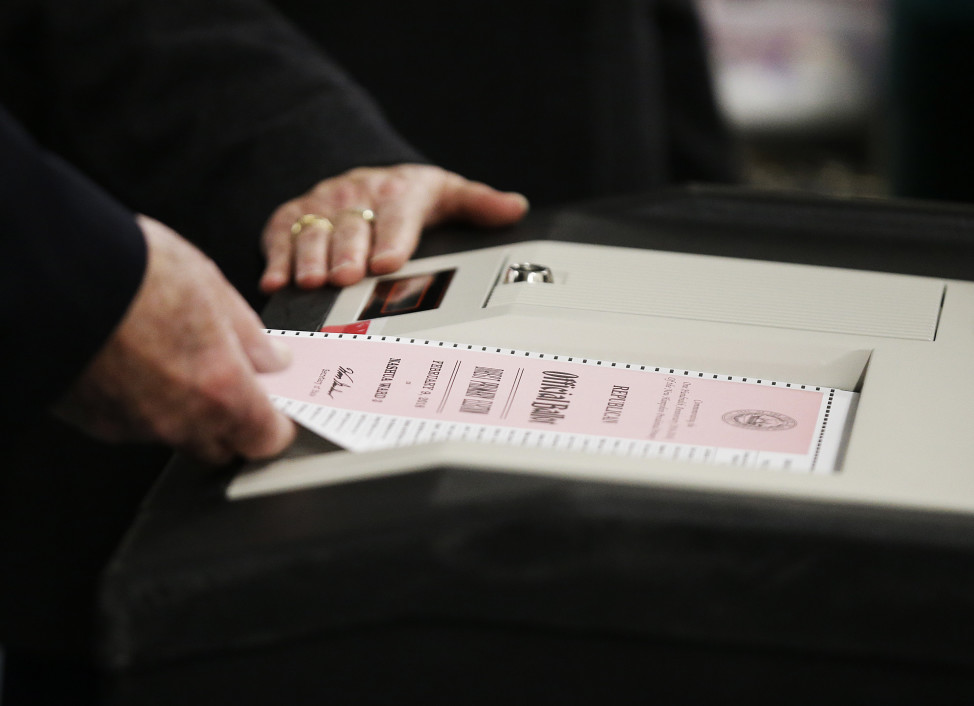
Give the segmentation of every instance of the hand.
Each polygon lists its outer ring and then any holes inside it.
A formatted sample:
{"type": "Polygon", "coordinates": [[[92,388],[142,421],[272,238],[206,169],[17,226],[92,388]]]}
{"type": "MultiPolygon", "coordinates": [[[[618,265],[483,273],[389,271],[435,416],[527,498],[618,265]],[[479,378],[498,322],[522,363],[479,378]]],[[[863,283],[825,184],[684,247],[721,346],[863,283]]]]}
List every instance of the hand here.
{"type": "Polygon", "coordinates": [[[265,334],[259,319],[208,258],[161,223],[142,217],[138,218],[149,248],[148,266],[142,285],[120,325],[58,406],[57,413],[97,437],[111,441],[161,441],[210,463],[223,463],[238,454],[251,458],[269,457],[283,450],[295,436],[294,424],[274,408],[257,381],[255,373],[282,370],[290,361],[289,352],[265,334]]]}
{"type": "Polygon", "coordinates": [[[383,274],[394,271],[403,265],[414,251],[423,228],[450,220],[461,220],[488,227],[508,225],[522,218],[528,207],[527,200],[519,194],[500,192],[437,167],[421,165],[400,165],[386,168],[359,168],[321,182],[305,195],[284,204],[275,211],[264,230],[262,244],[268,262],[259,286],[266,293],[277,291],[293,280],[301,288],[316,288],[328,282],[340,286],[347,286],[360,280],[366,273],[383,274]],[[297,235],[292,235],[292,225],[306,213],[327,218],[303,227],[297,235]],[[362,209],[371,210],[374,215],[372,222],[362,217],[362,209]]]}

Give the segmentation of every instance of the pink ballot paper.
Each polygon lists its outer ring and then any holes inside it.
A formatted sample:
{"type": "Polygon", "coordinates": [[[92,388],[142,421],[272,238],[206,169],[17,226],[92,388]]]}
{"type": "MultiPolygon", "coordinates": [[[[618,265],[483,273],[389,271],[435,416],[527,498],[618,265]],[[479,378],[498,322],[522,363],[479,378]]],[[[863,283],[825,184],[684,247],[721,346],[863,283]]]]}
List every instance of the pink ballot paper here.
{"type": "Polygon", "coordinates": [[[828,473],[837,470],[846,431],[855,407],[857,393],[805,385],[507,349],[394,337],[268,330],[267,334],[281,338],[293,352],[293,364],[282,372],[260,376],[276,407],[324,438],[353,452],[442,441],[471,441],[541,447],[580,452],[603,453],[828,473]]]}
{"type": "Polygon", "coordinates": [[[618,454],[826,473],[835,471],[857,395],[848,391],[732,376],[419,339],[294,331],[267,331],[268,335],[282,337],[295,356],[289,369],[260,377],[277,408],[330,441],[354,452],[438,441],[473,441],[546,447],[571,451],[618,454]]]}

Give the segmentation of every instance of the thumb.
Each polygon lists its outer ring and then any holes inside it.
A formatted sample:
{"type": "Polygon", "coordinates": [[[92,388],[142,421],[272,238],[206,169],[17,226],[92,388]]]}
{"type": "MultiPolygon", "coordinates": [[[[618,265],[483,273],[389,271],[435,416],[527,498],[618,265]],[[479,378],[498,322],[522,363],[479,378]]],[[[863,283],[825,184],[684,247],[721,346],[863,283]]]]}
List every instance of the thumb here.
{"type": "Polygon", "coordinates": [[[267,335],[259,317],[240,295],[228,284],[230,301],[226,307],[232,328],[245,354],[256,372],[261,373],[269,373],[281,371],[290,365],[292,358],[292,351],[281,339],[267,335]]]}

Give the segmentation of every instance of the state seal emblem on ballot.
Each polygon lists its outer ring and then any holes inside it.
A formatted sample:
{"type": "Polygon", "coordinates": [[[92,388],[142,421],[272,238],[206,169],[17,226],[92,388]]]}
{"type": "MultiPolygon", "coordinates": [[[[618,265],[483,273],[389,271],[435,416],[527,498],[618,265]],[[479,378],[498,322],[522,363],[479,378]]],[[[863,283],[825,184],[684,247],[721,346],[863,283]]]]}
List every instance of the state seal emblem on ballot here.
{"type": "Polygon", "coordinates": [[[797,424],[796,420],[786,415],[775,412],[762,410],[748,410],[731,411],[722,416],[723,421],[735,427],[763,431],[784,431],[794,428],[797,424]]]}

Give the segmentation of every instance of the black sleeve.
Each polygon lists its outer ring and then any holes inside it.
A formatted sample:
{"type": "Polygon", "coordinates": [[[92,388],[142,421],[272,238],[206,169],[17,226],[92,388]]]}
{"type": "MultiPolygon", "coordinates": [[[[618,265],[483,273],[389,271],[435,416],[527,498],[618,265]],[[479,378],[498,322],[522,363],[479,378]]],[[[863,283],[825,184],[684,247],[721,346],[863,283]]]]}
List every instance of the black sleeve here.
{"type": "Polygon", "coordinates": [[[7,401],[2,407],[5,426],[25,420],[48,408],[60,396],[104,342],[126,310],[143,277],[146,261],[146,243],[131,214],[66,164],[39,149],[5,111],[0,108],[0,233],[4,255],[0,263],[0,298],[2,305],[2,389],[7,401]]]}
{"type": "Polygon", "coordinates": [[[132,209],[159,218],[206,248],[227,238],[256,255],[259,230],[276,205],[301,193],[319,180],[357,166],[424,160],[387,123],[368,95],[300,35],[295,28],[261,0],[5,0],[0,6],[0,51],[9,56],[8,69],[0,77],[0,96],[42,142],[67,158],[132,209]]]}

